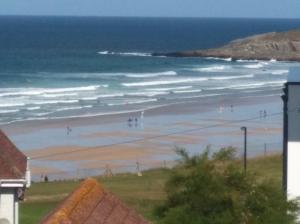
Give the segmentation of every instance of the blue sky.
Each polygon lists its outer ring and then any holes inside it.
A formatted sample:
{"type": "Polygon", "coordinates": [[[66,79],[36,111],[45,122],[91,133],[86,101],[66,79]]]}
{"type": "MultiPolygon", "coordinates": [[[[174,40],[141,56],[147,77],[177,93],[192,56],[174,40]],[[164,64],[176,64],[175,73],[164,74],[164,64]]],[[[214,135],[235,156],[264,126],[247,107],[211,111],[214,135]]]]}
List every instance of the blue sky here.
{"type": "Polygon", "coordinates": [[[0,15],[64,15],[87,16],[142,16],[165,17],[225,17],[278,18],[300,18],[300,0],[0,0],[0,15]]]}

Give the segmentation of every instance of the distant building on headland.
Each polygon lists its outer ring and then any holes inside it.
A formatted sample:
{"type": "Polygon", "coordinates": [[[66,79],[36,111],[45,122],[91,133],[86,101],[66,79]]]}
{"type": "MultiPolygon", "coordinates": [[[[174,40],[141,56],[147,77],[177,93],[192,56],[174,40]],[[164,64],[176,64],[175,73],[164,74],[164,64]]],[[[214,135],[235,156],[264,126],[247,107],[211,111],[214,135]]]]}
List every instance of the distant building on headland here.
{"type": "Polygon", "coordinates": [[[300,68],[291,68],[289,73],[287,82],[284,89],[284,94],[282,97],[284,104],[284,129],[283,142],[284,146],[283,151],[283,186],[287,194],[288,199],[294,199],[300,196],[300,173],[299,175],[300,167],[300,68]]]}
{"type": "Polygon", "coordinates": [[[43,224],[70,224],[75,223],[82,224],[80,223],[95,224],[150,224],[145,220],[132,209],[129,208],[116,197],[109,192],[107,192],[95,179],[89,178],[82,182],[80,186],[70,195],[51,213],[40,222],[43,224]]]}
{"type": "Polygon", "coordinates": [[[25,188],[30,186],[31,180],[28,161],[27,157],[21,152],[17,148],[0,129],[0,224],[19,224],[19,201],[24,199],[25,188]]]}

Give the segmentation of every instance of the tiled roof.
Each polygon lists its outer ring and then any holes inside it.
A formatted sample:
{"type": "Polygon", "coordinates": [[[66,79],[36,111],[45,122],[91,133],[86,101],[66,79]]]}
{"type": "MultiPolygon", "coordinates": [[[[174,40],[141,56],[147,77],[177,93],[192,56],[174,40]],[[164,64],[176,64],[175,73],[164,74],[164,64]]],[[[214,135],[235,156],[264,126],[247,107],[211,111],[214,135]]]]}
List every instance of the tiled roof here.
{"type": "Polygon", "coordinates": [[[25,177],[26,170],[27,160],[26,156],[21,152],[16,147],[5,134],[4,132],[0,130],[0,179],[20,179],[25,177]]]}
{"type": "Polygon", "coordinates": [[[69,197],[50,214],[46,218],[42,220],[41,224],[105,224],[150,224],[146,221],[133,210],[129,208],[118,199],[112,194],[104,190],[102,186],[94,179],[89,178],[84,181],[81,184],[69,197]]]}

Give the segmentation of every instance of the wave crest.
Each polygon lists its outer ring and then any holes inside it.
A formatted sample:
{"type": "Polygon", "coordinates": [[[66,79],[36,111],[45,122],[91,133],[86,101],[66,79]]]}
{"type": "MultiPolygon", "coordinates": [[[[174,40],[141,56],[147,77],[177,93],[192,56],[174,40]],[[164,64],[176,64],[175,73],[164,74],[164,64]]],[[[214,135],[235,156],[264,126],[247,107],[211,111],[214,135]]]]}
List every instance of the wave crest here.
{"type": "Polygon", "coordinates": [[[99,51],[98,54],[103,55],[113,55],[128,56],[133,56],[148,57],[153,55],[151,53],[135,52],[120,52],[104,51],[99,51]]]}

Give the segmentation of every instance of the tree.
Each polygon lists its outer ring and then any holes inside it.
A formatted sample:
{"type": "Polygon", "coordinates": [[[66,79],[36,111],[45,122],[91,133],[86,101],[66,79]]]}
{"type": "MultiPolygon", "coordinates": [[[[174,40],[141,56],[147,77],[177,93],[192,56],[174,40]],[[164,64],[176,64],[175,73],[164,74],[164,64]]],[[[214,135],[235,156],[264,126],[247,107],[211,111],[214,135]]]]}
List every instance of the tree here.
{"type": "Polygon", "coordinates": [[[172,170],[174,171],[166,185],[168,197],[164,205],[157,208],[156,212],[160,219],[162,224],[248,224],[290,224],[295,223],[298,207],[297,201],[287,201],[284,194],[281,189],[270,181],[258,182],[254,175],[250,173],[245,174],[240,168],[234,158],[235,152],[235,148],[223,148],[210,158],[208,148],[203,154],[191,156],[183,149],[177,149],[177,152],[182,158],[180,165],[172,170]]]}

